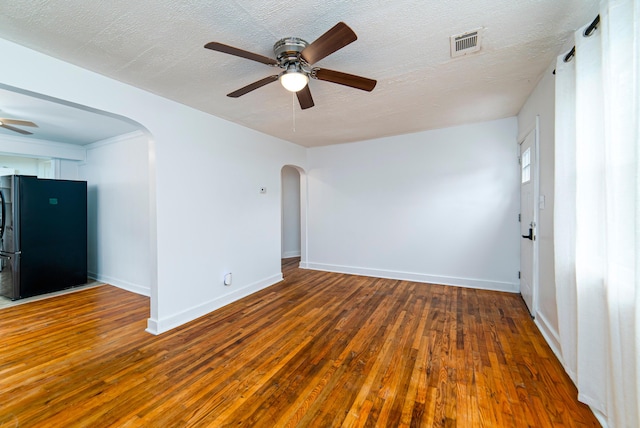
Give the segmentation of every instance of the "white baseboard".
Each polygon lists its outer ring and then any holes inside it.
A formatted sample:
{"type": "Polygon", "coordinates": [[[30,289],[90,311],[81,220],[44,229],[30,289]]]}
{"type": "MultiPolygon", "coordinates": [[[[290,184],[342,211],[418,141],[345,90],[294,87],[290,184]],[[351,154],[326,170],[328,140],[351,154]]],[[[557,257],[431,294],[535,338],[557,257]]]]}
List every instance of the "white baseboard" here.
{"type": "Polygon", "coordinates": [[[149,287],[136,284],[106,275],[103,275],[92,272],[88,272],[88,277],[89,277],[97,281],[104,282],[110,285],[138,294],[149,297],[150,295],[150,289],[149,287]]]}
{"type": "Polygon", "coordinates": [[[156,320],[152,318],[148,318],[147,321],[147,327],[145,331],[154,335],[159,335],[160,333],[158,324],[157,320],[156,320]]]}
{"type": "Polygon", "coordinates": [[[443,285],[461,286],[470,288],[517,293],[519,292],[519,283],[513,282],[513,283],[497,281],[442,276],[417,273],[357,267],[327,264],[307,262],[301,262],[299,268],[315,270],[358,275],[411,281],[443,285]]]}
{"type": "Polygon", "coordinates": [[[550,347],[555,355],[564,367],[563,359],[561,352],[561,347],[558,333],[551,325],[544,315],[540,312],[536,310],[536,315],[534,321],[536,325],[541,333],[543,337],[550,347]]]}
{"type": "Polygon", "coordinates": [[[300,249],[295,251],[287,251],[282,253],[281,258],[285,258],[300,257],[301,255],[300,249]]]}
{"type": "MultiPolygon", "coordinates": [[[[550,323],[542,313],[536,311],[535,323],[545,340],[550,347],[557,358],[562,365],[565,371],[574,384],[577,385],[576,382],[577,378],[576,373],[568,368],[562,356],[559,332],[552,328],[550,323]]],[[[592,410],[604,428],[606,426],[601,419],[602,415],[598,415],[592,408],[592,410]]]]}
{"type": "Polygon", "coordinates": [[[240,299],[279,282],[283,280],[282,274],[280,273],[240,288],[211,300],[195,306],[189,309],[161,319],[157,319],[149,318],[146,331],[152,334],[157,335],[189,322],[240,299]]]}
{"type": "MultiPolygon", "coordinates": [[[[561,347],[559,339],[559,335],[557,331],[551,327],[550,323],[542,313],[536,311],[535,323],[542,335],[556,356],[571,379],[575,383],[576,378],[575,373],[570,372],[566,367],[561,352],[561,347]]],[[[608,426],[607,421],[603,414],[589,404],[595,402],[590,398],[579,393],[578,398],[579,401],[587,404],[594,415],[602,427],[603,428],[607,428],[608,426]]]]}
{"type": "Polygon", "coordinates": [[[600,424],[602,428],[608,428],[608,423],[606,417],[600,412],[596,409],[590,406],[589,407],[592,412],[600,424]]]}

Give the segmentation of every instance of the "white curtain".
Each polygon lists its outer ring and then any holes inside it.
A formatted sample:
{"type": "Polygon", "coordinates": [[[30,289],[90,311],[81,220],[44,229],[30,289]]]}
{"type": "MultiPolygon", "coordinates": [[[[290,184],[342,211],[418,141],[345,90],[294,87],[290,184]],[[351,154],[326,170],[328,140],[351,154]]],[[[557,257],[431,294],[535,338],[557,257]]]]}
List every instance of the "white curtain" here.
{"type": "Polygon", "coordinates": [[[558,58],[556,73],[556,145],[554,217],[556,282],[559,331],[563,364],[578,388],[579,400],[589,405],[608,427],[640,427],[640,175],[638,166],[640,162],[640,79],[639,66],[640,40],[640,0],[602,0],[600,4],[600,24],[590,37],[583,34],[589,23],[575,33],[575,56],[570,62],[564,62],[565,53],[558,58]]]}

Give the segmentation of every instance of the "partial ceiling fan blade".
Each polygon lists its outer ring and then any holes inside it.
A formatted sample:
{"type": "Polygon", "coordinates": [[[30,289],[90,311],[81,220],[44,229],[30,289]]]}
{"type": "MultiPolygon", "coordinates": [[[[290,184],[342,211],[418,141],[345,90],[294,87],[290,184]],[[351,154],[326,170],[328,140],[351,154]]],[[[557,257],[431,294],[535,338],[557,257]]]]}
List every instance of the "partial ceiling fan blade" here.
{"type": "Polygon", "coordinates": [[[13,119],[0,118],[0,122],[7,124],[17,125],[22,126],[37,127],[39,126],[34,123],[29,121],[13,119]]]}
{"type": "Polygon", "coordinates": [[[7,125],[3,123],[0,127],[16,132],[25,135],[32,135],[32,133],[18,128],[12,127],[14,126],[7,125]]]}
{"type": "Polygon", "coordinates": [[[333,27],[308,46],[301,52],[301,56],[307,63],[311,65],[340,49],[358,39],[354,31],[343,22],[340,22],[333,27]]]}
{"type": "Polygon", "coordinates": [[[315,78],[321,80],[339,84],[371,92],[376,85],[378,81],[359,76],[341,72],[325,69],[315,69],[315,78]]]}
{"type": "Polygon", "coordinates": [[[248,59],[259,62],[269,65],[276,65],[278,64],[276,60],[271,58],[250,52],[237,48],[219,43],[215,42],[211,42],[204,45],[205,48],[236,56],[243,58],[248,59]]]}
{"type": "Polygon", "coordinates": [[[227,94],[228,97],[237,98],[250,92],[261,87],[273,82],[277,81],[279,77],[278,75],[272,75],[248,85],[235,91],[231,93],[227,94]]]}
{"type": "Polygon", "coordinates": [[[307,109],[313,107],[314,105],[313,99],[309,88],[309,87],[308,83],[305,87],[296,93],[301,109],[307,109]]]}

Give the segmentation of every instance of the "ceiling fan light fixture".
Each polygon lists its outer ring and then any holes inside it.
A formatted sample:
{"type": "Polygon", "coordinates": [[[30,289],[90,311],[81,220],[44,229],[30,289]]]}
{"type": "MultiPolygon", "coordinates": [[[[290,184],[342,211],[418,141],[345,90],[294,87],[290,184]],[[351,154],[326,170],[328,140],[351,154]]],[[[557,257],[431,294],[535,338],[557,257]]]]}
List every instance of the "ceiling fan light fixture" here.
{"type": "Polygon", "coordinates": [[[376,85],[377,81],[360,76],[320,68],[312,66],[317,62],[357,40],[356,34],[343,22],[339,22],[310,44],[301,38],[293,37],[282,38],[274,44],[273,49],[275,55],[274,59],[217,42],[207,43],[204,47],[211,50],[247,59],[282,69],[282,71],[254,82],[228,94],[228,97],[237,98],[278,80],[287,91],[296,93],[301,109],[306,109],[314,106],[313,99],[308,85],[310,78],[320,80],[370,92],[376,85]]]}
{"type": "Polygon", "coordinates": [[[308,84],[309,80],[308,76],[304,73],[294,69],[293,71],[288,70],[281,75],[280,80],[283,87],[287,90],[291,92],[297,92],[301,90],[308,84]]]}

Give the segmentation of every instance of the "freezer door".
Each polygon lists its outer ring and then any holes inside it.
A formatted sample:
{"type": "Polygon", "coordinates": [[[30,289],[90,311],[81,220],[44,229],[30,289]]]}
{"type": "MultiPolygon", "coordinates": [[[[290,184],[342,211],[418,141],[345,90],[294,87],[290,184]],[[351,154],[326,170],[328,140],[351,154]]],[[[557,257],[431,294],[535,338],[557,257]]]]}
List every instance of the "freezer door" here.
{"type": "Polygon", "coordinates": [[[0,253],[0,295],[7,297],[13,300],[20,298],[19,292],[20,258],[20,254],[12,254],[0,253]]]}
{"type": "Polygon", "coordinates": [[[14,195],[13,180],[13,176],[2,176],[0,179],[0,214],[2,217],[0,220],[0,251],[5,252],[14,253],[20,250],[17,247],[17,241],[15,240],[16,232],[14,226],[14,210],[15,208],[13,202],[14,195]]]}
{"type": "Polygon", "coordinates": [[[86,283],[87,279],[87,199],[86,182],[58,180],[46,180],[33,177],[20,177],[18,209],[20,241],[19,243],[21,272],[20,293],[22,297],[46,293],[86,283]]]}

